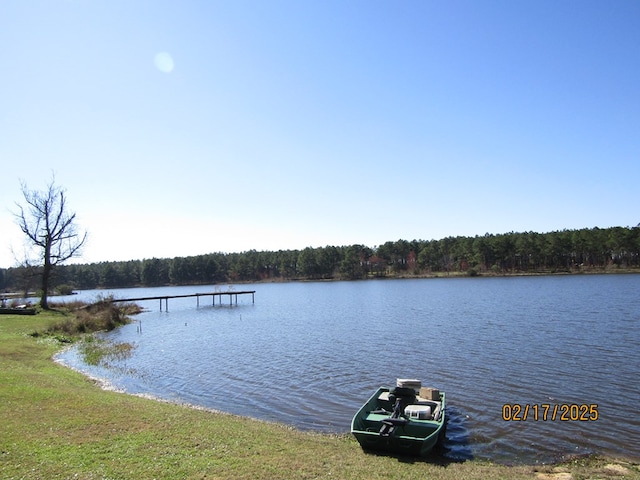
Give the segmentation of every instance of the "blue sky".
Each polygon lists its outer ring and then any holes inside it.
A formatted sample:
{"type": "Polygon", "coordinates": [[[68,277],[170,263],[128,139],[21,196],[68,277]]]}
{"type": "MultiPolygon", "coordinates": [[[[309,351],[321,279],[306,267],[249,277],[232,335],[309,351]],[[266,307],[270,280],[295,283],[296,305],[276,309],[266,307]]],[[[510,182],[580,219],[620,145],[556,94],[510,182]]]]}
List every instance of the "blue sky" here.
{"type": "Polygon", "coordinates": [[[0,8],[0,150],[2,185],[0,192],[0,267],[14,266],[12,251],[21,252],[22,236],[11,214],[20,198],[20,179],[33,189],[43,189],[53,174],[67,194],[80,226],[90,231],[82,262],[185,256],[221,251],[272,250],[361,243],[371,247],[399,239],[437,239],[449,236],[635,225],[640,222],[640,4],[637,0],[595,1],[269,1],[4,0],[0,8]]]}

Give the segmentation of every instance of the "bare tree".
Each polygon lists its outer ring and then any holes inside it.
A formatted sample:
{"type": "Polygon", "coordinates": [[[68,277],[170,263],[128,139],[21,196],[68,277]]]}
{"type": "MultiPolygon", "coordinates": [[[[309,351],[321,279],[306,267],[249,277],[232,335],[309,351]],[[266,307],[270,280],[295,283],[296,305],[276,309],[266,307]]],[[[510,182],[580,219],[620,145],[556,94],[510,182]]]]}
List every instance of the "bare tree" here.
{"type": "Polygon", "coordinates": [[[31,265],[35,263],[42,267],[42,293],[40,304],[43,309],[48,309],[47,295],[49,291],[51,275],[55,266],[79,254],[80,250],[87,238],[87,232],[80,234],[75,223],[76,213],[68,211],[66,200],[65,190],[55,185],[55,178],[52,178],[45,191],[29,190],[24,182],[21,182],[21,189],[26,203],[24,207],[17,203],[20,211],[15,214],[16,222],[28,239],[32,252],[35,252],[35,261],[25,253],[25,265],[31,265]]]}

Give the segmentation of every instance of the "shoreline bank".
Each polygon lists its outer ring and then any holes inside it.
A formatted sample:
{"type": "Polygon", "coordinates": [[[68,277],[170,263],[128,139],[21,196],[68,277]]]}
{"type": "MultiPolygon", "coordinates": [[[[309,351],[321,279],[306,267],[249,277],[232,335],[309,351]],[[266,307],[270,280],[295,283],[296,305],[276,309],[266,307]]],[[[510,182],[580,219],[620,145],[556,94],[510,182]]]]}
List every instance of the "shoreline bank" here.
{"type": "Polygon", "coordinates": [[[168,287],[207,286],[244,285],[278,283],[332,282],[354,282],[388,280],[434,279],[473,278],[508,278],[531,277],[597,275],[625,275],[640,274],[640,269],[594,269],[579,271],[533,272],[517,272],[497,273],[487,272],[471,275],[467,272],[443,272],[412,274],[375,275],[365,278],[351,279],[331,277],[314,278],[310,277],[290,278],[281,278],[277,277],[251,280],[241,280],[224,282],[186,283],[171,283],[149,286],[145,285],[100,287],[90,290],[101,290],[147,288],[168,287]]]}
{"type": "Polygon", "coordinates": [[[83,374],[54,362],[51,358],[61,350],[61,344],[51,338],[34,338],[28,334],[64,317],[60,312],[45,312],[26,319],[9,316],[0,318],[0,374],[2,381],[0,412],[4,419],[3,434],[0,440],[0,476],[7,478],[195,478],[394,478],[433,478],[442,480],[517,478],[640,478],[640,466],[632,461],[595,456],[575,458],[561,464],[507,466],[479,460],[471,460],[459,463],[381,456],[364,453],[352,437],[302,432],[282,424],[270,423],[101,389],[83,374]]]}

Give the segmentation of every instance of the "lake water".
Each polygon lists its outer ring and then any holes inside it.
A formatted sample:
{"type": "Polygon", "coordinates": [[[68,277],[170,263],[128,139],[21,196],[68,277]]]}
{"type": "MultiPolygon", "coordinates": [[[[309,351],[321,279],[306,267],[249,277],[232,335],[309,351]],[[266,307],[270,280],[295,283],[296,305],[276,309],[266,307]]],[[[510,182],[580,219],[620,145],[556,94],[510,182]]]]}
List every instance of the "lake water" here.
{"type": "MultiPolygon", "coordinates": [[[[235,290],[256,290],[254,304],[249,296],[238,296],[238,305],[211,305],[211,297],[201,297],[199,309],[194,298],[169,300],[169,312],[159,311],[159,301],[139,302],[150,310],[136,317],[136,322],[105,335],[110,340],[135,344],[133,356],[100,368],[84,366],[75,347],[59,355],[60,360],[131,393],[144,394],[290,425],[301,429],[348,433],[351,417],[379,385],[394,385],[396,378],[416,378],[447,393],[449,420],[444,455],[452,459],[484,458],[503,463],[553,462],[574,455],[596,453],[640,459],[640,418],[637,411],[640,398],[640,275],[572,276],[390,280],[259,284],[235,286],[235,290]],[[527,421],[503,420],[503,413],[514,414],[503,404],[530,406],[527,421]],[[553,406],[565,404],[567,421],[560,421],[561,409],[552,421],[553,406]],[[597,404],[597,421],[583,410],[597,404]],[[551,405],[544,421],[543,404],[551,405]],[[538,420],[533,420],[534,405],[538,405],[538,420]]],[[[200,287],[112,290],[117,298],[210,292],[228,287],[200,287]]],[[[95,292],[80,292],[80,298],[95,299],[95,292]]]]}

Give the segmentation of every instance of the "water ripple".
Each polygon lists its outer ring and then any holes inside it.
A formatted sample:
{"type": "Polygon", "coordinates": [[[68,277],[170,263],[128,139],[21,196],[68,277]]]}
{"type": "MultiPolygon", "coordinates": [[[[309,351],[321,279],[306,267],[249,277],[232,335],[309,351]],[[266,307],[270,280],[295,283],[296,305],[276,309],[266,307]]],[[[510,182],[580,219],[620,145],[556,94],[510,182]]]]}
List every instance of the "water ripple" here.
{"type": "MultiPolygon", "coordinates": [[[[447,392],[449,421],[443,454],[456,461],[476,457],[507,463],[538,463],[558,460],[570,455],[594,452],[640,458],[640,423],[634,408],[640,395],[637,373],[640,369],[640,301],[635,300],[640,289],[640,276],[599,276],[492,279],[453,279],[256,285],[256,303],[198,308],[188,298],[172,303],[170,312],[150,311],[140,316],[142,334],[134,324],[121,328],[106,337],[136,343],[136,353],[122,365],[111,370],[91,371],[123,389],[253,417],[292,424],[298,428],[331,432],[348,432],[351,417],[376,387],[393,383],[397,377],[413,377],[447,392]],[[598,404],[600,417],[596,422],[506,421],[502,419],[503,404],[598,404]]],[[[60,355],[81,368],[71,351],[60,355]]],[[[150,289],[138,296],[154,295],[150,289]]]]}

